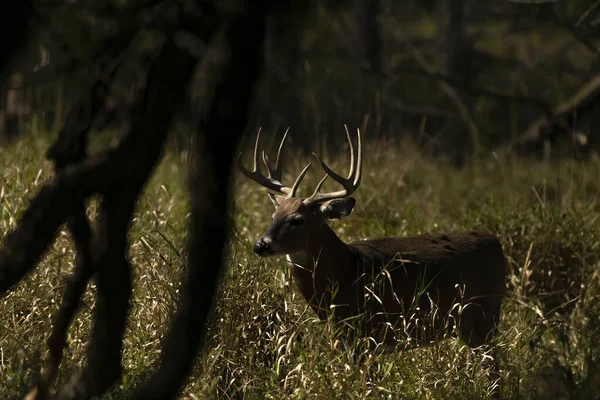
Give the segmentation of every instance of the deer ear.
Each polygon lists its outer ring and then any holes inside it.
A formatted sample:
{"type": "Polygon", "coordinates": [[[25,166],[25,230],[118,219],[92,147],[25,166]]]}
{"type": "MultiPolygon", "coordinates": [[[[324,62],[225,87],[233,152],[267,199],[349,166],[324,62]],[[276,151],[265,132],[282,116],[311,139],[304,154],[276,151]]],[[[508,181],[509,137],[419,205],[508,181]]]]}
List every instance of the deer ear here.
{"type": "Polygon", "coordinates": [[[335,220],[344,218],[350,214],[355,204],[356,200],[351,197],[347,197],[349,198],[334,199],[326,202],[321,205],[319,209],[321,213],[326,219],[335,220]]]}

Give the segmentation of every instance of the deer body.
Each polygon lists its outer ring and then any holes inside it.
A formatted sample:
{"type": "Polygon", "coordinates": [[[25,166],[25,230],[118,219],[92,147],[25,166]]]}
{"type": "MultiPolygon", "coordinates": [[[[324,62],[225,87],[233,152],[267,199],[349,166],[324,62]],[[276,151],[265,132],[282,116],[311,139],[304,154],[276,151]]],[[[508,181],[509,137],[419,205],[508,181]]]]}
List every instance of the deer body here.
{"type": "MultiPolygon", "coordinates": [[[[472,347],[478,347],[494,336],[499,317],[501,301],[504,291],[504,255],[500,244],[495,236],[485,232],[472,231],[421,235],[412,237],[371,239],[344,244],[340,239],[337,250],[315,246],[306,252],[289,255],[294,280],[301,294],[321,318],[326,318],[333,304],[336,319],[341,320],[359,316],[364,313],[369,320],[365,328],[368,334],[378,342],[394,344],[397,338],[386,329],[387,323],[397,327],[403,318],[409,319],[417,305],[422,318],[427,318],[431,310],[430,298],[435,302],[440,318],[452,314],[451,310],[456,303],[469,304],[460,315],[461,338],[472,347]],[[363,288],[385,269],[388,273],[379,277],[382,284],[372,288],[381,300],[376,299],[363,288]]],[[[419,341],[428,342],[440,336],[443,322],[438,320],[442,325],[428,337],[419,337],[419,341]]],[[[332,230],[328,235],[336,235],[332,230]]]]}
{"type": "MultiPolygon", "coordinates": [[[[358,138],[358,159],[355,165],[353,146],[347,131],[352,156],[349,177],[343,179],[319,159],[327,175],[318,185],[313,195],[305,199],[293,197],[310,164],[305,167],[291,188],[281,184],[281,172],[278,153],[275,169],[271,168],[264,152],[263,160],[269,174],[265,177],[257,166],[260,131],[256,142],[253,172],[240,165],[242,172],[268,189],[269,195],[275,206],[272,224],[254,245],[255,253],[262,256],[286,255],[292,266],[293,278],[301,294],[321,319],[327,318],[332,311],[336,320],[357,319],[359,332],[372,337],[379,343],[394,344],[399,338],[394,328],[402,327],[403,336],[412,338],[411,344],[430,344],[446,330],[452,331],[473,348],[487,343],[495,336],[500,315],[501,301],[505,291],[505,258],[498,238],[490,233],[476,231],[427,234],[409,237],[381,238],[344,243],[327,224],[327,220],[341,219],[351,213],[356,200],[349,196],[359,186],[362,162],[360,132],[358,138]],[[341,184],[345,190],[323,194],[319,192],[324,180],[329,176],[341,184]],[[452,316],[458,329],[447,329],[448,316],[452,316]],[[414,328],[420,324],[425,328],[414,328]]],[[[284,135],[279,153],[285,140],[284,135]]]]}

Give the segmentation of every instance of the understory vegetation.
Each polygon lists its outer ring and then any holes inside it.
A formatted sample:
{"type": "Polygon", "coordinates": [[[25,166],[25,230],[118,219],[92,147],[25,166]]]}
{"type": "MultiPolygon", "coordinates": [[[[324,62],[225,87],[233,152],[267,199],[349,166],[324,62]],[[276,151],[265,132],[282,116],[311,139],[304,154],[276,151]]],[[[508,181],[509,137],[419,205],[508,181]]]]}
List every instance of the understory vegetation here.
{"type": "MultiPolygon", "coordinates": [[[[427,156],[409,142],[369,141],[366,134],[364,174],[353,214],[332,226],[345,241],[386,236],[402,236],[434,231],[483,229],[498,234],[508,260],[507,297],[504,301],[499,336],[495,345],[503,379],[499,390],[502,397],[521,399],[591,399],[600,397],[600,202],[600,159],[595,153],[585,160],[560,159],[546,161],[517,159],[509,154],[488,152],[457,170],[447,160],[427,156]]],[[[339,345],[344,331],[330,321],[319,321],[296,290],[283,258],[261,259],[253,254],[252,245],[268,225],[273,207],[262,189],[236,172],[234,182],[233,226],[226,264],[202,351],[183,394],[182,399],[293,398],[490,399],[496,383],[487,376],[486,352],[474,353],[458,339],[443,340],[431,347],[401,352],[377,352],[358,362],[352,347],[339,345]]],[[[105,398],[114,398],[134,387],[156,363],[161,340],[174,310],[186,262],[186,228],[189,210],[186,182],[188,154],[167,152],[141,199],[130,235],[134,286],[123,357],[125,372],[120,388],[105,398]]],[[[53,313],[57,310],[64,283],[73,266],[73,248],[68,234],[62,231],[35,271],[0,302],[0,399],[21,397],[33,384],[39,363],[44,359],[53,313]]],[[[53,174],[51,166],[43,157],[50,139],[30,137],[0,150],[0,237],[14,227],[28,201],[53,174]]],[[[65,382],[83,362],[94,304],[94,288],[92,284],[68,336],[68,347],[58,380],[65,382]]],[[[283,177],[290,183],[309,159],[288,153],[283,177]]],[[[300,195],[311,193],[323,172],[314,164],[302,185],[300,195]]],[[[320,155],[338,171],[347,170],[347,151],[320,155]]],[[[92,201],[88,213],[93,214],[96,206],[92,201]]]]}

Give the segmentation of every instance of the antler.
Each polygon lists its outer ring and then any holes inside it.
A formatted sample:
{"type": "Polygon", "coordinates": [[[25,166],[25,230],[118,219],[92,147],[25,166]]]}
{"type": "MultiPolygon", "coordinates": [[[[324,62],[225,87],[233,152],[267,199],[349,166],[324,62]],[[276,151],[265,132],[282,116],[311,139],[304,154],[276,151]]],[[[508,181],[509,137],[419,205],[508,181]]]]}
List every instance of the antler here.
{"type": "MultiPolygon", "coordinates": [[[[347,178],[344,178],[333,171],[314,153],[312,154],[320,164],[326,173],[325,177],[319,182],[313,194],[303,201],[307,205],[324,202],[330,200],[349,196],[357,190],[360,184],[362,168],[362,143],[359,129],[357,131],[358,143],[357,147],[356,164],[355,159],[354,149],[347,126],[345,124],[346,135],[348,140],[350,151],[350,170],[347,178]],[[343,186],[343,190],[327,193],[319,193],[319,192],[328,176],[332,178],[343,186]]],[[[238,165],[241,171],[249,178],[267,189],[270,199],[277,205],[276,195],[289,197],[294,197],[301,182],[307,173],[311,163],[307,164],[298,176],[292,187],[285,186],[281,181],[282,169],[281,160],[282,162],[281,152],[289,131],[289,127],[285,133],[279,146],[274,169],[271,167],[268,157],[264,151],[261,151],[262,160],[267,170],[268,176],[263,175],[260,168],[259,158],[260,128],[258,131],[254,149],[253,164],[253,170],[251,171],[244,167],[241,161],[242,152],[238,157],[238,165]]]]}
{"type": "Polygon", "coordinates": [[[330,200],[349,196],[357,190],[361,182],[362,162],[362,148],[360,130],[357,129],[358,144],[356,165],[355,160],[354,148],[346,124],[345,128],[351,154],[350,161],[350,170],[347,178],[342,177],[333,171],[313,152],[313,155],[320,163],[326,174],[324,178],[319,182],[313,194],[303,201],[307,205],[324,202],[330,200]],[[319,193],[322,186],[325,181],[329,176],[342,185],[344,189],[339,191],[324,193],[319,193]]]}
{"type": "Polygon", "coordinates": [[[267,170],[268,175],[264,176],[261,171],[259,163],[258,151],[259,147],[261,128],[259,128],[255,144],[253,160],[253,170],[251,171],[244,167],[241,161],[242,152],[238,157],[238,165],[243,174],[252,180],[264,187],[269,191],[269,196],[274,203],[277,204],[275,195],[281,195],[289,197],[294,197],[299,186],[302,180],[305,176],[311,164],[306,165],[297,178],[292,187],[285,186],[281,181],[282,167],[281,169],[280,158],[282,149],[288,134],[289,128],[286,130],[279,147],[275,164],[275,168],[271,168],[268,157],[264,151],[261,152],[263,162],[267,170]]]}

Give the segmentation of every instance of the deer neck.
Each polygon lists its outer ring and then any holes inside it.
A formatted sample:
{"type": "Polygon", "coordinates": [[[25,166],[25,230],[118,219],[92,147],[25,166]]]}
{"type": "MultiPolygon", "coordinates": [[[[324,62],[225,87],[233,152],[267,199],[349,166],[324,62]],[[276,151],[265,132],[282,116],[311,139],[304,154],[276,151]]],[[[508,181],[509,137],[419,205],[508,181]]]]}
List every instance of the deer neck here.
{"type": "Polygon", "coordinates": [[[356,252],[338,237],[329,226],[324,225],[322,231],[308,238],[304,250],[287,255],[287,259],[291,264],[292,274],[300,292],[313,308],[319,308],[318,313],[324,306],[328,306],[333,283],[341,286],[353,282],[356,278],[358,258],[356,252]],[[320,302],[320,307],[315,305],[320,302]]]}

